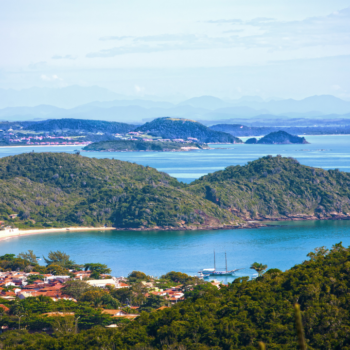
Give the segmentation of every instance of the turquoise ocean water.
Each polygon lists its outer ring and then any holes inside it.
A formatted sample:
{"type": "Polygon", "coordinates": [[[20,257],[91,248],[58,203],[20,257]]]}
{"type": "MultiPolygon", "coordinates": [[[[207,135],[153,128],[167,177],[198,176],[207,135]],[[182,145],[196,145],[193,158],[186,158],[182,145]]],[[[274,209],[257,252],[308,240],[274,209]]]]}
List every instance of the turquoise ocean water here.
{"type": "MultiPolygon", "coordinates": [[[[252,276],[254,272],[248,268],[255,261],[264,263],[271,267],[285,270],[306,259],[306,254],[314,248],[320,246],[330,247],[335,243],[342,241],[345,246],[350,245],[350,221],[309,221],[307,222],[285,222],[269,227],[257,229],[187,232],[102,232],[96,231],[73,233],[51,233],[8,239],[0,242],[0,254],[17,253],[31,249],[39,255],[47,254],[51,250],[62,250],[72,255],[78,263],[95,262],[105,263],[112,268],[114,276],[126,275],[133,270],[140,270],[152,275],[157,276],[172,270],[195,274],[200,268],[213,268],[213,252],[215,248],[217,259],[217,267],[225,267],[224,253],[227,252],[229,268],[245,268],[238,272],[237,276],[252,276]]],[[[188,182],[208,173],[223,169],[230,165],[241,165],[268,154],[294,157],[303,164],[326,169],[335,169],[350,172],[350,136],[312,136],[306,137],[310,144],[300,145],[211,145],[216,149],[186,152],[158,152],[114,153],[85,152],[81,155],[99,158],[113,158],[151,166],[168,173],[181,181],[188,182]]],[[[0,148],[0,157],[29,152],[33,149],[37,152],[64,152],[73,153],[77,146],[72,147],[0,148]]]]}

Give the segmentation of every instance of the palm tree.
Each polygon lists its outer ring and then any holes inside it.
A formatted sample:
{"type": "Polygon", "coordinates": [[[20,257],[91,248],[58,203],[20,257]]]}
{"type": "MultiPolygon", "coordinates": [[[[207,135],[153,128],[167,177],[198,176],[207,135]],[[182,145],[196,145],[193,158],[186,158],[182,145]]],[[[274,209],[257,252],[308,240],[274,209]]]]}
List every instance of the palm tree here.
{"type": "Polygon", "coordinates": [[[258,274],[260,276],[262,275],[267,268],[269,266],[265,265],[264,265],[261,263],[254,262],[256,263],[252,264],[250,268],[255,270],[258,274]]]}

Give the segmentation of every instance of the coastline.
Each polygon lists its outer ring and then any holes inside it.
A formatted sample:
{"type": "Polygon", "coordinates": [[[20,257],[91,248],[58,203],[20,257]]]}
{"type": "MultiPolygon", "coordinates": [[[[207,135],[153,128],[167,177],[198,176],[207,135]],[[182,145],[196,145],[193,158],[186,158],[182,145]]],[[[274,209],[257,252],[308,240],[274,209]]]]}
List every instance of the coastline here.
{"type": "Polygon", "coordinates": [[[19,230],[16,232],[10,232],[2,233],[0,230],[0,241],[16,237],[31,235],[46,233],[70,232],[73,231],[94,231],[107,230],[105,231],[112,230],[116,230],[116,228],[112,227],[67,227],[65,228],[59,228],[41,229],[19,230]]]}
{"type": "Polygon", "coordinates": [[[73,227],[59,228],[41,229],[19,230],[15,232],[10,232],[2,233],[0,230],[0,241],[9,239],[10,238],[32,235],[48,233],[70,232],[89,231],[155,231],[186,231],[209,230],[234,229],[252,228],[256,228],[266,226],[265,224],[256,221],[252,221],[244,224],[236,225],[222,225],[216,226],[204,225],[200,227],[195,226],[169,227],[157,227],[144,228],[146,227],[138,228],[127,228],[105,227],[73,227]]]}
{"type": "Polygon", "coordinates": [[[252,219],[236,225],[223,225],[213,226],[209,225],[197,226],[191,226],[173,227],[169,226],[163,227],[157,226],[153,227],[129,228],[103,227],[74,227],[58,228],[42,229],[20,230],[13,232],[0,233],[0,241],[9,239],[10,238],[47,233],[71,232],[88,231],[161,231],[189,231],[222,230],[245,229],[265,227],[270,226],[267,224],[272,222],[301,221],[323,221],[332,220],[337,221],[350,220],[350,215],[336,215],[320,218],[313,216],[297,216],[286,218],[267,217],[259,219],[252,219]]]}
{"type": "Polygon", "coordinates": [[[85,146],[83,145],[21,145],[17,146],[0,146],[0,148],[20,148],[27,147],[25,148],[38,147],[64,147],[85,146]]]}

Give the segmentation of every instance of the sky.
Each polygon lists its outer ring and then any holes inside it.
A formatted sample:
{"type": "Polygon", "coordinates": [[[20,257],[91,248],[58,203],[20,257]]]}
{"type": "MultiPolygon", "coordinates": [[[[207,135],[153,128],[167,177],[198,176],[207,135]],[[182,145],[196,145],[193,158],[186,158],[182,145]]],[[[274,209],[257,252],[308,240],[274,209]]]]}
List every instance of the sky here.
{"type": "Polygon", "coordinates": [[[266,98],[300,98],[327,93],[350,101],[350,0],[287,0],[131,0],[127,1],[113,0],[0,0],[0,46],[2,50],[0,57],[0,88],[11,89],[23,89],[33,87],[58,88],[72,85],[105,87],[119,94],[138,97],[153,96],[165,97],[176,96],[185,98],[203,95],[211,95],[223,98],[237,98],[248,95],[254,95],[266,98]]]}

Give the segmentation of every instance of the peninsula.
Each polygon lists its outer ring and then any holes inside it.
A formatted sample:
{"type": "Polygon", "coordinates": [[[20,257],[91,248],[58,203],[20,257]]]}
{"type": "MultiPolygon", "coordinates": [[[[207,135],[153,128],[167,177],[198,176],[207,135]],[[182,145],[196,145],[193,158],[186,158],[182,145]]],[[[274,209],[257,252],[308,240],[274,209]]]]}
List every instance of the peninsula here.
{"type": "Polygon", "coordinates": [[[109,152],[126,151],[185,151],[197,149],[210,149],[206,144],[202,144],[190,142],[187,143],[183,142],[161,141],[154,141],[132,140],[117,140],[115,141],[104,141],[93,143],[83,148],[84,151],[105,151],[109,152]]]}
{"type": "Polygon", "coordinates": [[[190,230],[201,229],[257,227],[249,221],[284,220],[350,219],[350,174],[336,170],[325,170],[301,165],[295,159],[289,158],[267,156],[242,166],[232,166],[205,176],[187,185],[164,173],[148,167],[117,160],[88,158],[77,154],[51,153],[28,153],[0,159],[0,224],[3,229],[10,226],[22,229],[36,229],[82,227],[113,227],[117,229],[144,230],[190,230]]]}

